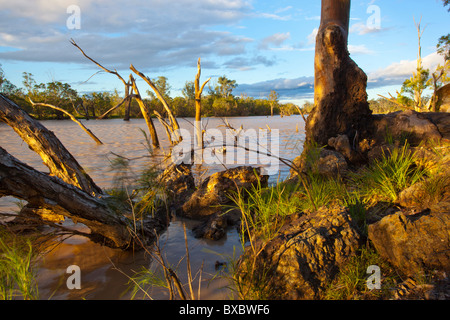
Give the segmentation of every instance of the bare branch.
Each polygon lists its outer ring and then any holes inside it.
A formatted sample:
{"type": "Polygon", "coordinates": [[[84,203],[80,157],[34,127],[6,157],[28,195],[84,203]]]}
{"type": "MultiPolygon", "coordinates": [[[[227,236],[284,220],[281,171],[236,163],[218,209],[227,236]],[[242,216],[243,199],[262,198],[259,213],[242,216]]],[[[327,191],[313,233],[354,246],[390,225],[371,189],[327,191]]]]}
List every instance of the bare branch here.
{"type": "Polygon", "coordinates": [[[120,75],[116,70],[113,71],[106,68],[96,61],[87,55],[76,43],[72,38],[70,41],[70,43],[80,50],[83,55],[103,70],[108,73],[116,75],[123,83],[126,87],[128,85],[126,81],[120,75]]]}
{"type": "Polygon", "coordinates": [[[56,110],[62,112],[70,117],[72,121],[73,121],[79,125],[98,145],[103,144],[96,136],[70,113],[67,111],[63,109],[53,105],[44,103],[35,103],[29,98],[30,103],[34,106],[39,106],[48,107],[56,110]]]}
{"type": "Polygon", "coordinates": [[[167,102],[154,84],[149,78],[139,71],[131,64],[130,69],[144,80],[153,90],[158,98],[162,103],[167,113],[170,120],[172,126],[175,132],[180,128],[178,123],[173,114],[167,102]]]}

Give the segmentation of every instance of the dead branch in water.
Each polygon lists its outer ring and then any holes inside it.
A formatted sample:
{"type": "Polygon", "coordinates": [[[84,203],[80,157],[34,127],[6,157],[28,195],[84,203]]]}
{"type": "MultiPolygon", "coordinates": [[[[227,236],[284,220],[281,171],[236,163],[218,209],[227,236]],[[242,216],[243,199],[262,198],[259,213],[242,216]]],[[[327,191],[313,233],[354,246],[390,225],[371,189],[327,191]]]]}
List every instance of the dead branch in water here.
{"type": "Polygon", "coordinates": [[[100,145],[103,144],[92,132],[91,130],[87,128],[77,119],[72,114],[65,110],[56,106],[50,104],[44,103],[36,103],[31,100],[31,98],[29,98],[30,103],[34,106],[39,106],[48,107],[56,110],[62,112],[70,117],[70,119],[79,125],[96,143],[100,145]]]}
{"type": "Polygon", "coordinates": [[[172,130],[175,134],[178,142],[181,140],[181,136],[179,135],[178,130],[180,129],[179,125],[170,108],[167,102],[164,98],[161,93],[151,80],[141,72],[139,71],[131,64],[130,69],[139,76],[152,88],[155,93],[157,97],[161,102],[166,111],[168,116],[171,123],[172,130]]]}
{"type": "Polygon", "coordinates": [[[211,79],[211,77],[206,80],[202,85],[200,88],[201,63],[201,59],[199,57],[197,64],[197,73],[195,79],[195,119],[196,123],[195,127],[197,138],[198,143],[198,147],[203,147],[203,136],[202,129],[200,125],[201,119],[201,96],[205,86],[211,79]]]}
{"type": "Polygon", "coordinates": [[[130,75],[130,77],[131,85],[135,93],[135,98],[138,103],[139,106],[142,114],[148,126],[152,141],[152,144],[154,148],[159,148],[159,140],[149,111],[147,107],[144,103],[142,99],[137,86],[134,78],[130,75]]]}

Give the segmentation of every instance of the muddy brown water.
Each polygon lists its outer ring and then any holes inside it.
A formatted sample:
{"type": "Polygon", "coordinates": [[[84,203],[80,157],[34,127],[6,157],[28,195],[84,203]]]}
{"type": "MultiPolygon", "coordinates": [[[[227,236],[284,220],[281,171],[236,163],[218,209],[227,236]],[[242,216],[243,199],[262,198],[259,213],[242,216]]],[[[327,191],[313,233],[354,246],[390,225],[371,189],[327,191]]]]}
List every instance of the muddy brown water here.
{"type": "MultiPolygon", "coordinates": [[[[71,299],[131,299],[131,293],[126,291],[130,284],[128,277],[145,268],[160,272],[158,265],[144,252],[126,252],[105,247],[94,243],[81,236],[73,236],[63,241],[55,240],[56,247],[41,258],[38,264],[37,277],[40,299],[66,300],[71,299]],[[80,279],[81,289],[68,289],[66,282],[71,274],[67,272],[67,268],[72,265],[80,266],[81,275],[80,279]]],[[[154,121],[162,147],[150,157],[142,130],[147,131],[144,119],[133,119],[128,122],[118,119],[109,120],[91,120],[82,122],[105,144],[99,146],[71,120],[53,121],[42,121],[43,125],[52,130],[101,188],[107,189],[112,187],[116,172],[111,170],[110,161],[115,158],[115,154],[130,158],[130,176],[137,176],[147,166],[161,162],[165,152],[169,152],[169,142],[163,127],[154,121]]],[[[191,231],[198,222],[178,218],[174,218],[169,227],[162,235],[160,240],[163,253],[170,264],[176,269],[183,283],[187,283],[184,234],[182,225],[186,225],[192,273],[197,276],[194,282],[194,292],[198,292],[198,273],[201,269],[200,299],[229,299],[234,295],[223,269],[216,270],[216,262],[226,262],[243,252],[238,232],[231,227],[225,238],[218,241],[212,241],[194,238],[191,231]]],[[[228,118],[229,125],[237,129],[242,125],[243,130],[253,129],[257,132],[261,129],[279,130],[278,144],[280,157],[291,160],[301,153],[304,136],[304,123],[301,116],[265,117],[242,117],[228,118]]],[[[30,150],[27,146],[9,126],[0,122],[0,146],[19,159],[38,170],[48,172],[39,156],[30,150]]],[[[197,180],[203,179],[215,172],[224,170],[224,165],[220,164],[195,166],[197,180]]],[[[11,197],[2,197],[0,201],[0,212],[13,213],[18,211],[18,200],[11,197]]],[[[220,118],[205,118],[202,124],[207,129],[213,128],[221,130],[225,134],[224,121],[220,118]]],[[[269,183],[285,179],[289,173],[289,168],[280,162],[278,170],[270,176],[269,183]]],[[[149,290],[149,295],[154,299],[169,299],[168,290],[154,287],[149,290]]],[[[193,119],[179,119],[180,127],[193,133],[193,119]]],[[[250,163],[224,164],[227,168],[250,163]]],[[[75,227],[70,220],[63,223],[69,227],[75,227]]],[[[138,294],[136,299],[149,297],[138,294]]],[[[247,154],[246,161],[250,161],[247,154]]],[[[76,225],[78,229],[83,225],[76,225]]]]}

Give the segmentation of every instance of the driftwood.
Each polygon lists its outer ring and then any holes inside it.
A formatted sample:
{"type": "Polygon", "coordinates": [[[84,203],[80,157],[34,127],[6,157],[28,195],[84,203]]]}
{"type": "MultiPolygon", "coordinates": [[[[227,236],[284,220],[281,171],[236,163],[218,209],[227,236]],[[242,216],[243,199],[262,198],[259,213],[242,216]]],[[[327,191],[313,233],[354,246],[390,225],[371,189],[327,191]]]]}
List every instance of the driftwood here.
{"type": "Polygon", "coordinates": [[[55,177],[49,176],[30,167],[7,153],[4,149],[0,147],[0,196],[13,196],[28,201],[32,201],[36,202],[36,197],[48,204],[60,206],[66,210],[65,214],[77,221],[81,222],[91,229],[91,234],[86,235],[90,238],[95,241],[104,243],[112,247],[123,248],[127,248],[130,244],[132,238],[128,228],[127,220],[122,216],[116,215],[106,206],[104,201],[90,195],[76,187],[65,182],[55,177]]]}
{"type": "Polygon", "coordinates": [[[70,119],[76,123],[98,144],[103,144],[92,132],[91,130],[87,128],[77,119],[72,114],[65,110],[56,106],[50,104],[44,103],[35,103],[29,98],[30,103],[34,106],[39,106],[48,107],[56,110],[62,112],[70,117],[70,119]]]}
{"type": "Polygon", "coordinates": [[[11,126],[18,135],[27,143],[29,147],[41,157],[44,163],[50,169],[50,174],[60,178],[67,183],[71,184],[90,194],[97,195],[102,194],[102,190],[99,188],[76,160],[54,134],[46,128],[39,122],[30,117],[25,111],[10,100],[2,95],[0,95],[0,120],[11,126]]]}

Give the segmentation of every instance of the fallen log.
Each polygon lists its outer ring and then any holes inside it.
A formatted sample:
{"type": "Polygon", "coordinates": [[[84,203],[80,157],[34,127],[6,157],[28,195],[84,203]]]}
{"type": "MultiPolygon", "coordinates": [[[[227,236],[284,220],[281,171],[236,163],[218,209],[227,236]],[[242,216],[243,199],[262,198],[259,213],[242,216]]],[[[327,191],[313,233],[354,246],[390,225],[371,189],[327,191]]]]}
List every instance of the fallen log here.
{"type": "Polygon", "coordinates": [[[29,116],[25,111],[12,101],[0,94],[0,120],[11,126],[18,135],[28,144],[29,148],[35,152],[42,158],[43,162],[49,169],[51,175],[61,178],[65,182],[73,185],[90,194],[98,195],[103,193],[100,187],[98,187],[77,161],[54,134],[54,133],[46,128],[38,121],[29,116]]]}
{"type": "Polygon", "coordinates": [[[57,178],[38,171],[18,160],[0,147],[0,196],[11,196],[31,202],[36,203],[40,201],[42,206],[61,206],[65,211],[65,215],[74,220],[82,223],[91,229],[91,233],[86,235],[92,240],[115,248],[125,249],[129,247],[132,241],[132,235],[129,228],[129,220],[125,217],[115,213],[107,206],[105,201],[90,195],[80,189],[57,178]]]}

